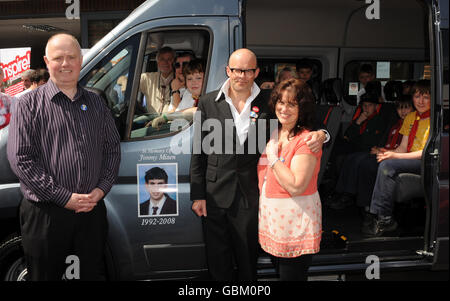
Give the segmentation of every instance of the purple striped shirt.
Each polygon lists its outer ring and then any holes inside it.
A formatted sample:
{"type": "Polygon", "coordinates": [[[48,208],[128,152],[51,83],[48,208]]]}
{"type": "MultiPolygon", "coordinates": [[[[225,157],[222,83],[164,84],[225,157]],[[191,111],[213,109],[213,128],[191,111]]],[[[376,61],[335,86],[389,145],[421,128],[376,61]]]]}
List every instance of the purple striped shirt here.
{"type": "Polygon", "coordinates": [[[28,200],[47,202],[53,202],[62,207],[66,205],[73,193],[88,193],[97,187],[104,191],[105,195],[109,192],[117,177],[120,161],[120,138],[111,114],[101,97],[78,86],[77,92],[73,101],[60,91],[50,79],[47,84],[24,95],[14,104],[9,130],[7,153],[12,169],[20,180],[22,193],[28,200]]]}

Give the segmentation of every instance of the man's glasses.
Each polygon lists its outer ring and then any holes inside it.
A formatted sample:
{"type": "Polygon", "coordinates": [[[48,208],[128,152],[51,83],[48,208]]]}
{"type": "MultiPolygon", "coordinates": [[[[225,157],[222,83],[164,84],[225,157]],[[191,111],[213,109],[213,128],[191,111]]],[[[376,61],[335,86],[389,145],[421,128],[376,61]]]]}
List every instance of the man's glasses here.
{"type": "Polygon", "coordinates": [[[189,63],[190,62],[186,62],[186,61],[181,63],[179,62],[175,62],[174,64],[174,68],[177,69],[181,67],[183,67],[189,63]]]}
{"type": "Polygon", "coordinates": [[[229,68],[234,75],[241,76],[241,75],[248,76],[253,76],[256,70],[256,68],[254,69],[245,69],[233,68],[229,67],[229,68]]]}

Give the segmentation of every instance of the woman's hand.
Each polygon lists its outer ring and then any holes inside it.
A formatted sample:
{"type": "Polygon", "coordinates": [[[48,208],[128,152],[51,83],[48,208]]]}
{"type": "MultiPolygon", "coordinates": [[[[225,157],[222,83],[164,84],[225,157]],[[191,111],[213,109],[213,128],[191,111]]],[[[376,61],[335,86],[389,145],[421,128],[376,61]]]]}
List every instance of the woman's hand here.
{"type": "Polygon", "coordinates": [[[279,148],[279,143],[273,139],[271,139],[268,143],[266,147],[266,152],[267,158],[269,162],[270,163],[274,161],[278,158],[279,148]]]}

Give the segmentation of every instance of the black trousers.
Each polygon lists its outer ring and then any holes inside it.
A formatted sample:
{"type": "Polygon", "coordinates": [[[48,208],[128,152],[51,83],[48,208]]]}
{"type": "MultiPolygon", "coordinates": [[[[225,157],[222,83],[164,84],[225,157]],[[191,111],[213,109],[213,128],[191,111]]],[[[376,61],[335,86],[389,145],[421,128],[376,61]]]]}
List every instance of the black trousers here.
{"type": "Polygon", "coordinates": [[[213,280],[222,281],[230,281],[234,280],[245,281],[252,281],[256,280],[256,266],[258,254],[258,204],[250,204],[246,206],[242,195],[239,192],[231,207],[226,209],[209,206],[207,201],[207,216],[204,220],[205,234],[207,257],[210,274],[213,280]],[[236,263],[237,269],[237,275],[234,274],[234,267],[236,263]]]}
{"type": "Polygon", "coordinates": [[[73,277],[79,274],[80,280],[105,280],[103,259],[107,232],[106,208],[103,199],[98,203],[90,213],[77,213],[50,203],[35,202],[24,199],[20,207],[20,217],[22,240],[30,281],[56,281],[61,280],[68,270],[69,279],[77,279],[73,277]],[[78,256],[79,268],[75,267],[73,258],[66,263],[69,255],[78,256]]]}

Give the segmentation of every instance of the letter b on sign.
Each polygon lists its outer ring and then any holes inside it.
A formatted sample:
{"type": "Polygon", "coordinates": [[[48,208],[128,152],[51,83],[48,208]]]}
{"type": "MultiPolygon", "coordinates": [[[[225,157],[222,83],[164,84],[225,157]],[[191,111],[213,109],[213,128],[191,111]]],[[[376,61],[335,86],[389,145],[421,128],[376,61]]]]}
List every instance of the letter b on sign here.
{"type": "Polygon", "coordinates": [[[371,264],[366,268],[366,272],[365,273],[368,280],[376,279],[380,279],[380,262],[378,256],[372,255],[371,255],[366,258],[366,264],[371,264]]]}

